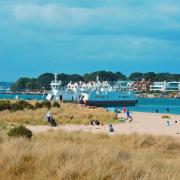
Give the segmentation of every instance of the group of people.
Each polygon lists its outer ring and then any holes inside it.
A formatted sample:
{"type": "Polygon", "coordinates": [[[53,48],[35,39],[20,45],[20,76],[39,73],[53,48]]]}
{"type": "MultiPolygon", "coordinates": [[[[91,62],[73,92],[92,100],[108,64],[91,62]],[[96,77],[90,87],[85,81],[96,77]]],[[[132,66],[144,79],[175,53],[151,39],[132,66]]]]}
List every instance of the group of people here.
{"type": "Polygon", "coordinates": [[[100,121],[96,120],[91,120],[90,123],[91,126],[95,126],[93,125],[99,126],[103,125],[100,121]]]}
{"type": "MultiPolygon", "coordinates": [[[[168,106],[166,109],[167,114],[168,113],[170,112],[170,108],[168,106]]],[[[159,113],[159,109],[156,109],[156,113],[159,113]]]]}
{"type": "MultiPolygon", "coordinates": [[[[128,122],[132,122],[133,121],[132,112],[130,112],[130,110],[125,107],[124,106],[122,110],[123,112],[126,116],[126,119],[130,121],[128,122]]],[[[119,118],[121,114],[121,111],[116,109],[114,110],[116,111],[114,111],[116,115],[117,118],[119,118]]]]}
{"type": "MultiPolygon", "coordinates": [[[[170,122],[169,119],[167,122],[166,120],[166,125],[169,126],[175,126],[175,128],[178,123],[178,121],[176,119],[174,122],[170,122]]],[[[176,134],[179,134],[179,132],[180,134],[179,129],[177,129],[176,134]]]]}

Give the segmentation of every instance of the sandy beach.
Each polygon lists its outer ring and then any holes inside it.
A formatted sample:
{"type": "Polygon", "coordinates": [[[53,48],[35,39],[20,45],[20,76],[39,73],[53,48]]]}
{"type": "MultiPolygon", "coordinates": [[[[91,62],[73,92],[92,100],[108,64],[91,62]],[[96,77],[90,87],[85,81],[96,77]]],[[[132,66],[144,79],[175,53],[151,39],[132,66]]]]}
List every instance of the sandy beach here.
{"type": "Polygon", "coordinates": [[[126,134],[135,133],[142,134],[161,135],[174,136],[180,138],[180,115],[175,115],[169,114],[170,119],[164,118],[161,117],[165,114],[161,114],[151,113],[137,112],[133,112],[133,120],[130,124],[128,121],[121,123],[112,125],[115,131],[116,132],[112,133],[108,132],[108,125],[100,126],[101,127],[96,126],[84,125],[58,125],[58,127],[42,126],[44,125],[38,126],[33,126],[27,125],[27,127],[35,133],[46,132],[44,131],[53,130],[57,130],[76,131],[90,132],[97,133],[121,134],[126,134]],[[167,125],[167,121],[169,121],[169,126],[167,125]],[[177,123],[176,124],[173,122],[177,121],[177,123]]]}

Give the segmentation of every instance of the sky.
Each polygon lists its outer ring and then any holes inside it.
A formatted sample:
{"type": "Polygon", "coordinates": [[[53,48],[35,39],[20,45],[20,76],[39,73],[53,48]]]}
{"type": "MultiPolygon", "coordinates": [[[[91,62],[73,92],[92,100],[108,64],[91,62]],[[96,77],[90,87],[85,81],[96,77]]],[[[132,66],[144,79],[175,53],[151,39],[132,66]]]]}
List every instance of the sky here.
{"type": "Polygon", "coordinates": [[[119,71],[127,75],[133,72],[147,72],[151,71],[156,72],[161,72],[180,73],[180,0],[81,0],[0,0],[0,81],[14,81],[20,77],[36,77],[45,72],[70,73],[68,74],[77,73],[82,74],[98,70],[119,71]]]}

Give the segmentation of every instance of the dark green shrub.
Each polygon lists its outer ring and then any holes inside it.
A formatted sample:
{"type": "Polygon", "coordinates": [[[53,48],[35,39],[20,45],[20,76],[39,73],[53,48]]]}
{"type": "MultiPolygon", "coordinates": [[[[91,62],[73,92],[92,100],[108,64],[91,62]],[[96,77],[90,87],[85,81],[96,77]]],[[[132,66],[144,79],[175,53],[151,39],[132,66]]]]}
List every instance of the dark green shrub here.
{"type": "Polygon", "coordinates": [[[0,100],[0,111],[5,110],[10,110],[11,108],[10,101],[6,100],[0,100]]]}
{"type": "Polygon", "coordinates": [[[10,106],[12,111],[17,111],[25,109],[21,106],[22,105],[18,103],[20,102],[14,102],[16,103],[11,103],[11,105],[10,106]]]}
{"type": "Polygon", "coordinates": [[[21,125],[22,126],[18,126],[13,128],[9,130],[8,135],[8,136],[13,137],[25,137],[31,139],[32,135],[32,132],[28,129],[25,127],[21,125]]]}
{"type": "Polygon", "coordinates": [[[54,102],[52,106],[53,107],[60,108],[60,104],[58,102],[54,102]]]}
{"type": "Polygon", "coordinates": [[[42,102],[43,106],[44,107],[45,107],[49,109],[51,108],[51,102],[49,101],[44,101],[42,102]]]}
{"type": "Polygon", "coordinates": [[[36,102],[35,107],[35,109],[41,108],[45,108],[43,107],[50,109],[51,107],[51,102],[49,101],[44,101],[42,102],[36,102]]]}
{"type": "Polygon", "coordinates": [[[4,110],[8,110],[17,111],[25,109],[29,109],[33,110],[34,108],[34,106],[27,102],[23,100],[20,100],[16,102],[12,103],[10,101],[6,100],[0,100],[0,111],[4,110]]]}
{"type": "Polygon", "coordinates": [[[19,100],[18,102],[21,107],[26,108],[30,105],[32,105],[26,101],[22,100],[19,100]]]}
{"type": "Polygon", "coordinates": [[[30,104],[28,105],[27,105],[26,109],[33,110],[36,108],[32,105],[30,104]]]}
{"type": "Polygon", "coordinates": [[[42,108],[43,108],[43,104],[39,102],[36,102],[35,105],[35,109],[42,108]]]}

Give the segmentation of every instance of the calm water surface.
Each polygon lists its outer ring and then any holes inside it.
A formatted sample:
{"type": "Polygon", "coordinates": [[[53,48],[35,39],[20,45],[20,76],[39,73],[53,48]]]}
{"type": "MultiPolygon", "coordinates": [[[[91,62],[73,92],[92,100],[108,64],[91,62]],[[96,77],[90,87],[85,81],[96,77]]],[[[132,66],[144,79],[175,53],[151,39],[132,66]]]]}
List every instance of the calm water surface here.
{"type": "MultiPolygon", "coordinates": [[[[166,109],[169,108],[169,113],[174,114],[180,114],[180,99],[173,99],[157,98],[139,98],[138,100],[138,104],[135,106],[128,107],[131,111],[144,112],[156,112],[156,109],[160,110],[159,111],[159,113],[166,113],[166,109]]],[[[119,108],[122,109],[122,107],[119,108]]]]}

